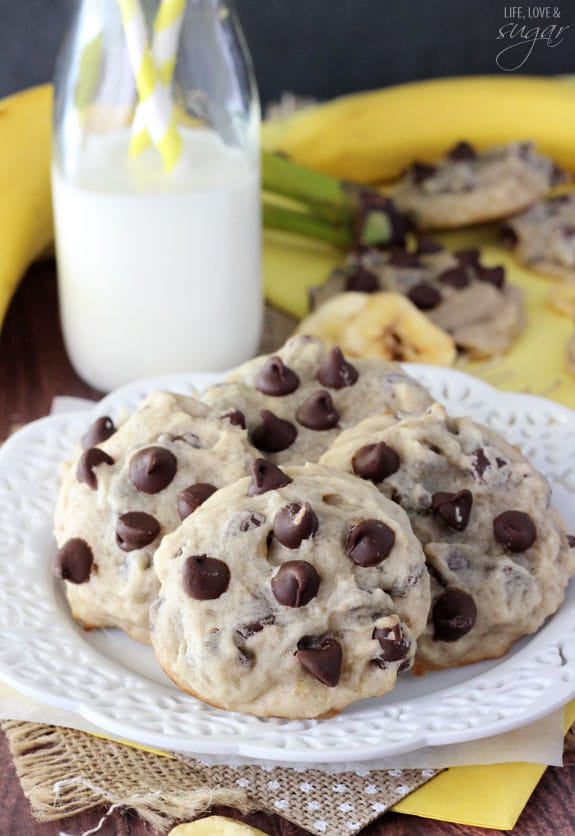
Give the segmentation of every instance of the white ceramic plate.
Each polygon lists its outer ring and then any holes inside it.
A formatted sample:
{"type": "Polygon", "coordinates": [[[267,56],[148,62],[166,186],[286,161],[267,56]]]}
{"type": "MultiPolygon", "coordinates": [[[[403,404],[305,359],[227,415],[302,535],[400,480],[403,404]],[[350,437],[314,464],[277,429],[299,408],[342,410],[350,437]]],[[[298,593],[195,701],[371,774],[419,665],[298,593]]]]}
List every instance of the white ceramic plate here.
{"type": "MultiPolygon", "coordinates": [[[[564,606],[537,634],[518,643],[503,660],[418,676],[405,675],[392,694],[353,705],[336,717],[322,721],[264,720],[211,708],[180,691],[162,674],[150,648],[136,643],[117,630],[82,631],[71,619],[60,584],[51,573],[56,547],[50,530],[60,464],[95,416],[132,410],[151,389],[164,388],[190,393],[215,381],[216,375],[191,375],[149,380],[116,391],[88,412],[49,417],[28,425],[5,443],[0,454],[0,679],[39,701],[74,711],[108,733],[146,744],[196,754],[315,764],[368,761],[431,745],[462,742],[501,733],[540,718],[575,696],[575,583],[570,584],[564,606]]],[[[454,414],[468,414],[502,432],[511,441],[518,444],[551,481],[554,500],[575,534],[575,413],[549,401],[526,395],[502,393],[458,371],[414,365],[407,368],[454,414]]]]}

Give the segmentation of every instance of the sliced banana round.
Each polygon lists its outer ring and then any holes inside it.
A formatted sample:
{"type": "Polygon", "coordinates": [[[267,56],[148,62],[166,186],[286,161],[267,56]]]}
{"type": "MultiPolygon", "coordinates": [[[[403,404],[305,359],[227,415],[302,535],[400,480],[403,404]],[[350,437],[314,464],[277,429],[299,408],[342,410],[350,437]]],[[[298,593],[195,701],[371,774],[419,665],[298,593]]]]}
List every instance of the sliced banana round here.
{"type": "Polygon", "coordinates": [[[449,334],[437,326],[402,294],[390,291],[369,294],[352,292],[344,292],[336,295],[321,305],[299,324],[298,332],[314,334],[330,344],[338,344],[346,354],[361,357],[374,357],[386,360],[402,362],[418,362],[449,366],[456,360],[456,346],[449,334]]]}
{"type": "Polygon", "coordinates": [[[178,825],[169,832],[168,836],[268,836],[263,831],[242,822],[237,821],[228,817],[218,816],[210,816],[199,819],[195,821],[178,825]]]}
{"type": "Polygon", "coordinates": [[[296,333],[309,334],[319,337],[329,347],[336,345],[341,347],[341,334],[348,321],[364,307],[367,301],[366,293],[349,291],[338,293],[320,304],[305,318],[299,324],[296,333]]]}
{"type": "Polygon", "coordinates": [[[436,325],[403,295],[395,292],[382,292],[369,295],[363,307],[347,321],[342,333],[342,342],[348,353],[358,356],[367,356],[402,362],[420,362],[441,365],[452,365],[456,356],[456,347],[451,337],[436,325]]]}

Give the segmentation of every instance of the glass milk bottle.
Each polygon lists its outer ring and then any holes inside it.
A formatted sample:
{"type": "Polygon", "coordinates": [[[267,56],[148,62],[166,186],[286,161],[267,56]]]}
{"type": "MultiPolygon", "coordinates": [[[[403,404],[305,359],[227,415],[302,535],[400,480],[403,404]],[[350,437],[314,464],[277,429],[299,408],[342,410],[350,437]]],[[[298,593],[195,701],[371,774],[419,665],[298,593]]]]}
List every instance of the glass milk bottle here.
{"type": "Polygon", "coordinates": [[[226,369],[254,355],[260,339],[262,312],[259,125],[260,109],[249,54],[229,0],[82,0],[56,67],[52,179],[60,308],[65,344],[77,373],[98,390],[108,391],[133,380],[166,373],[226,369]]]}

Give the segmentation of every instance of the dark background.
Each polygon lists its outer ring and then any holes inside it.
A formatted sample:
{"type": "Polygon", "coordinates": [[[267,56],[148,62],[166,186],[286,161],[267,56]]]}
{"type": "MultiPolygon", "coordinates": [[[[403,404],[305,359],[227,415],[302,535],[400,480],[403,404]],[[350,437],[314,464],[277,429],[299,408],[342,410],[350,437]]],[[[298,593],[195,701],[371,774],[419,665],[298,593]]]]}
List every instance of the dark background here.
{"type": "MultiPolygon", "coordinates": [[[[518,0],[514,3],[501,0],[236,0],[236,7],[253,57],[261,98],[264,104],[276,99],[285,91],[321,99],[359,90],[374,88],[416,79],[454,75],[501,73],[495,58],[505,42],[496,40],[499,27],[512,22],[504,16],[514,4],[525,8],[546,5],[548,1],[518,0]]],[[[0,97],[34,84],[51,79],[57,50],[78,0],[0,0],[0,97]]],[[[517,72],[533,74],[575,73],[575,0],[560,0],[549,7],[558,10],[561,18],[540,22],[525,19],[519,23],[529,27],[556,24],[569,26],[562,44],[552,49],[545,42],[536,43],[531,55],[517,72]]]]}

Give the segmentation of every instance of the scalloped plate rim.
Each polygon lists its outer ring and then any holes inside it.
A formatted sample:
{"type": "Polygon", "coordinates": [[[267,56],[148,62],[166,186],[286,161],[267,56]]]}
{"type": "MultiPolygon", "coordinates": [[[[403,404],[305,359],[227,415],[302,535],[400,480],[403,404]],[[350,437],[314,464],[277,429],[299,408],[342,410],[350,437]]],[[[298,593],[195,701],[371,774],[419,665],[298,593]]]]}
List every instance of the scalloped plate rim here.
{"type": "MultiPolygon", "coordinates": [[[[575,653],[573,659],[563,658],[561,665],[549,669],[555,676],[554,687],[546,689],[543,697],[537,698],[522,711],[458,731],[417,729],[405,740],[388,744],[377,741],[362,744],[354,751],[328,746],[312,750],[290,745],[289,738],[283,744],[266,745],[266,738],[277,738],[287,726],[298,727],[298,733],[321,739],[322,729],[329,735],[329,723],[340,726],[350,719],[344,712],[331,720],[282,722],[279,726],[248,718],[246,730],[247,740],[215,734],[182,738],[162,732],[149,732],[141,724],[127,722],[127,717],[108,717],[97,704],[78,702],[56,692],[39,692],[0,658],[0,679],[29,696],[43,702],[73,711],[109,733],[144,744],[180,751],[306,763],[341,762],[361,762],[415,750],[423,746],[434,746],[469,741],[517,728],[542,717],[564,704],[575,695],[575,682],[567,682],[556,673],[567,668],[575,674],[575,653]],[[253,733],[263,725],[264,729],[258,736],[253,733]]],[[[48,416],[28,424],[9,438],[0,450],[0,488],[5,465],[19,459],[22,445],[30,438],[49,436],[56,428],[73,426],[74,430],[92,420],[94,416],[122,406],[156,388],[177,387],[180,380],[188,392],[197,387],[193,381],[212,382],[225,373],[192,373],[151,378],[136,382],[106,396],[89,410],[48,416]]],[[[439,387],[450,381],[465,385],[473,394],[494,400],[493,409],[543,412],[561,423],[575,423],[575,411],[541,397],[524,393],[504,392],[457,369],[447,369],[419,364],[404,364],[404,368],[415,377],[433,381],[439,387]]],[[[569,616],[575,613],[575,601],[566,610],[564,606],[513,655],[497,660],[487,672],[474,675],[475,666],[469,666],[470,677],[462,684],[467,687],[485,680],[502,669],[520,663],[539,649],[544,649],[559,629],[564,643],[569,637],[568,628],[575,633],[575,618],[569,625],[569,616]]],[[[431,697],[456,695],[462,688],[460,682],[430,694],[390,704],[416,713],[431,697]]],[[[166,679],[166,686],[152,682],[150,689],[158,692],[158,699],[170,691],[171,684],[166,679]]],[[[69,616],[68,630],[72,641],[83,645],[83,636],[74,632],[75,624],[69,616]]],[[[243,715],[212,709],[233,722],[242,722],[243,715]]],[[[18,635],[18,630],[2,628],[0,634],[18,635]]],[[[91,651],[107,661],[101,650],[90,645],[91,651]]],[[[351,718],[353,724],[361,721],[362,703],[358,716],[351,718]]],[[[181,692],[177,693],[182,699],[196,701],[181,692]]],[[[130,671],[129,676],[137,679],[139,675],[130,671]]]]}

